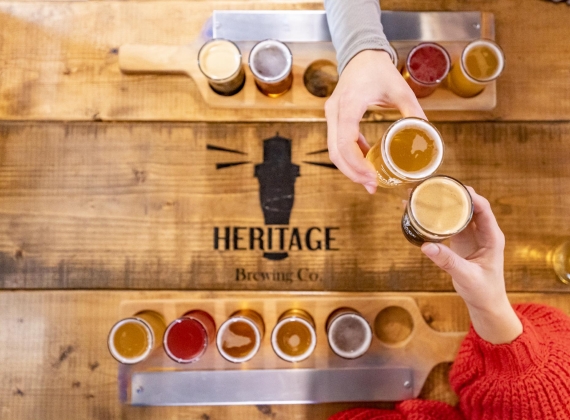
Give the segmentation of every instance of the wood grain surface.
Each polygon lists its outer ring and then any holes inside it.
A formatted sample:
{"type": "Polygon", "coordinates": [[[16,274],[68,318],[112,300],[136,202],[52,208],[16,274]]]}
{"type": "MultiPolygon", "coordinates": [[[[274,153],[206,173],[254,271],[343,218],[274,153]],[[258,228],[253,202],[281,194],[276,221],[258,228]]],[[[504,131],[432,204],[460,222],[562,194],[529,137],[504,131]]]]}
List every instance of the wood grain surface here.
{"type": "MultiPolygon", "coordinates": [[[[8,419],[39,419],[52,420],[83,419],[106,420],[118,418],[143,420],[156,418],[204,420],[303,419],[321,420],[342,409],[361,406],[378,407],[390,407],[386,404],[363,403],[341,404],[207,407],[134,407],[120,404],[117,395],[117,365],[106,349],[106,338],[109,330],[119,316],[119,305],[122,300],[143,299],[183,299],[188,295],[182,292],[38,291],[5,292],[0,292],[0,316],[3,321],[0,333],[0,417],[8,419]]],[[[460,298],[453,294],[440,293],[436,294],[412,293],[404,295],[415,299],[425,320],[437,331],[465,331],[468,327],[468,314],[460,298]]],[[[423,398],[436,399],[454,404],[458,401],[446,381],[449,365],[441,365],[433,370],[421,393],[423,398]]],[[[516,294],[511,296],[513,302],[533,301],[555,306],[570,314],[570,302],[564,295],[544,294],[516,294]]]]}
{"type": "MultiPolygon", "coordinates": [[[[323,120],[323,111],[218,109],[208,107],[191,78],[179,75],[124,75],[119,72],[116,53],[119,46],[128,43],[181,45],[189,43],[198,36],[204,23],[214,9],[322,9],[322,2],[298,2],[146,1],[28,2],[0,2],[0,23],[2,74],[0,85],[0,120],[67,120],[260,121],[276,120],[301,121],[323,120]]],[[[569,70],[570,66],[570,27],[567,23],[570,12],[563,6],[544,1],[484,0],[466,2],[402,1],[391,0],[381,3],[385,10],[477,10],[495,13],[497,40],[506,52],[506,71],[498,82],[498,105],[495,110],[482,112],[433,112],[428,117],[438,120],[565,120],[570,112],[569,70]]],[[[367,119],[395,119],[399,114],[372,112],[367,119]]]]}
{"type": "MultiPolygon", "coordinates": [[[[120,406],[117,395],[117,366],[106,350],[106,334],[118,318],[120,301],[131,299],[185,299],[181,291],[116,291],[104,289],[278,290],[398,291],[415,299],[426,322],[438,332],[466,331],[470,319],[460,298],[452,292],[451,279],[405,241],[398,226],[406,190],[382,190],[372,197],[329,165],[323,111],[215,109],[206,105],[193,81],[184,75],[123,75],[118,68],[117,47],[126,43],[184,45],[196,38],[213,9],[323,9],[322,2],[244,0],[240,1],[0,1],[0,178],[0,290],[0,419],[190,419],[195,420],[322,419],[342,409],[357,406],[390,407],[385,403],[162,408],[120,406]],[[331,250],[292,249],[283,261],[268,261],[260,250],[214,250],[214,227],[266,228],[253,166],[263,161],[263,140],[277,134],[292,140],[292,163],[300,166],[289,227],[300,229],[299,244],[309,227],[319,227],[323,247],[325,228],[331,226],[331,250]],[[70,292],[56,289],[101,289],[70,292]],[[111,124],[103,121],[132,121],[111,124]]],[[[442,132],[447,147],[442,172],[458,178],[488,198],[506,236],[505,269],[507,287],[512,293],[511,300],[543,302],[570,312],[569,287],[557,281],[548,259],[555,246],[570,236],[570,168],[568,164],[570,140],[570,7],[546,1],[484,0],[468,1],[382,0],[383,10],[489,11],[495,15],[496,38],[506,53],[506,71],[497,83],[498,104],[492,112],[428,112],[442,132]]],[[[458,402],[447,381],[450,364],[444,363],[432,370],[420,397],[454,403],[458,402]]],[[[397,112],[368,112],[361,129],[371,142],[377,141],[389,124],[376,121],[397,119],[397,112]]],[[[247,229],[239,231],[246,239],[236,241],[239,248],[248,248],[247,229]]]]}
{"type": "MultiPolygon", "coordinates": [[[[73,123],[41,124],[9,123],[0,128],[0,286],[4,288],[250,289],[299,290],[452,291],[451,279],[404,239],[399,226],[407,189],[380,190],[373,197],[334,168],[320,165],[330,164],[326,151],[325,124],[112,124],[73,123]],[[280,261],[265,259],[257,241],[250,247],[250,229],[267,229],[260,202],[260,181],[254,175],[254,166],[263,162],[263,140],[277,134],[292,139],[292,163],[299,165],[300,176],[295,180],[294,202],[284,243],[289,255],[280,261]],[[329,250],[325,249],[326,229],[330,235],[329,250]],[[305,241],[309,228],[313,228],[310,243],[305,241]],[[232,238],[225,242],[226,226],[232,238]],[[298,228],[299,238],[293,238],[293,229],[298,228]],[[242,238],[236,242],[235,227],[242,238]],[[234,152],[213,149],[226,148],[234,152]]],[[[460,179],[488,198],[507,239],[505,272],[509,291],[570,291],[569,287],[557,281],[548,259],[551,250],[569,236],[570,174],[567,152],[570,140],[570,123],[438,123],[447,148],[441,172],[460,179]]],[[[388,123],[363,124],[363,132],[372,143],[381,137],[388,123]]]]}

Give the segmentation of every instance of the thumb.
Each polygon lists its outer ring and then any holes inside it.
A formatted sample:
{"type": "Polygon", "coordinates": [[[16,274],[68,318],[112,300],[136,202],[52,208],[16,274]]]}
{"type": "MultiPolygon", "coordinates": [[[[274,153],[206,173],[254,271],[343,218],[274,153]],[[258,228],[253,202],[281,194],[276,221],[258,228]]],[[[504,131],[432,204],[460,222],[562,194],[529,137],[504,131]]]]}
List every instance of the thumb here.
{"type": "Polygon", "coordinates": [[[424,254],[433,261],[436,265],[444,270],[454,278],[460,278],[465,276],[468,272],[467,262],[453,251],[443,244],[439,244],[427,242],[422,245],[421,249],[424,254]]]}
{"type": "Polygon", "coordinates": [[[401,98],[397,106],[400,112],[404,118],[410,117],[414,117],[421,118],[427,121],[427,118],[418,100],[410,87],[409,89],[409,94],[405,98],[401,98]]]}

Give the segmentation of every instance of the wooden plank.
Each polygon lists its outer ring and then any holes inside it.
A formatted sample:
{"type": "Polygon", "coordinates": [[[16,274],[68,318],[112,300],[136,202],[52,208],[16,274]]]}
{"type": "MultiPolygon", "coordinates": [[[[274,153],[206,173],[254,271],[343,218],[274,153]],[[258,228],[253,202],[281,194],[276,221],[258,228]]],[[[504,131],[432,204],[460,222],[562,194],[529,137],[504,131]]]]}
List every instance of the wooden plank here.
{"type": "MultiPolygon", "coordinates": [[[[451,279],[404,239],[399,226],[406,189],[383,190],[371,196],[335,169],[313,164],[330,165],[326,151],[326,124],[173,124],[11,123],[0,126],[0,286],[4,288],[94,288],[323,290],[452,291],[451,279]],[[295,179],[294,192],[281,193],[294,199],[289,220],[284,222],[284,246],[287,257],[278,261],[266,258],[268,231],[260,202],[260,184],[253,167],[263,162],[263,142],[277,133],[292,140],[292,165],[299,165],[300,176],[295,179]],[[257,236],[264,233],[263,251],[257,236]],[[310,244],[305,242],[309,228],[310,244]]],[[[570,123],[446,123],[437,125],[445,140],[446,154],[441,171],[464,181],[489,199],[507,239],[505,267],[507,287],[512,291],[570,291],[568,287],[557,280],[548,260],[549,252],[567,237],[570,226],[570,168],[567,163],[570,123]]],[[[380,138],[388,124],[362,124],[363,133],[373,142],[380,138]]],[[[272,225],[273,252],[279,248],[279,226],[272,225]]]]}
{"type": "MultiPolygon", "coordinates": [[[[0,414],[2,418],[59,420],[73,414],[73,418],[90,419],[132,418],[141,419],[161,418],[178,419],[226,419],[245,420],[273,418],[278,419],[304,418],[323,419],[342,409],[361,406],[388,407],[386,404],[359,403],[349,404],[249,406],[219,407],[178,407],[144,408],[119,405],[117,388],[117,364],[107,352],[106,337],[110,328],[119,316],[119,303],[126,299],[184,299],[184,292],[114,292],[110,291],[38,292],[0,292],[0,315],[4,322],[0,331],[0,362],[3,367],[0,371],[0,414]]],[[[407,294],[415,299],[425,319],[438,331],[466,331],[469,322],[466,309],[460,298],[453,294],[424,294],[407,294]]],[[[445,374],[449,367],[441,365],[432,372],[422,392],[422,397],[455,403],[457,398],[450,389],[445,374]]],[[[545,294],[520,294],[510,296],[515,302],[532,301],[555,306],[570,314],[570,301],[563,295],[545,294]]]]}
{"type": "MultiPolygon", "coordinates": [[[[213,9],[322,9],[322,2],[286,2],[272,3],[256,2],[110,1],[83,2],[0,2],[0,31],[3,41],[0,49],[3,71],[0,83],[0,120],[123,120],[218,121],[323,120],[323,111],[218,109],[208,107],[200,95],[194,82],[185,76],[123,75],[118,69],[116,47],[128,43],[184,45],[195,39],[213,9]]],[[[480,10],[496,14],[497,40],[505,50],[507,61],[505,73],[498,82],[498,106],[494,111],[476,112],[432,112],[429,117],[436,120],[566,120],[570,110],[568,75],[570,46],[565,40],[570,37],[570,28],[560,16],[561,8],[547,2],[531,2],[478,0],[474,2],[450,2],[440,8],[447,10],[480,10]],[[533,36],[520,36],[520,22],[525,22],[525,32],[533,36]]],[[[384,9],[415,10],[434,9],[433,2],[383,1],[384,9]]],[[[366,118],[373,120],[397,118],[397,114],[372,112],[366,118]]]]}

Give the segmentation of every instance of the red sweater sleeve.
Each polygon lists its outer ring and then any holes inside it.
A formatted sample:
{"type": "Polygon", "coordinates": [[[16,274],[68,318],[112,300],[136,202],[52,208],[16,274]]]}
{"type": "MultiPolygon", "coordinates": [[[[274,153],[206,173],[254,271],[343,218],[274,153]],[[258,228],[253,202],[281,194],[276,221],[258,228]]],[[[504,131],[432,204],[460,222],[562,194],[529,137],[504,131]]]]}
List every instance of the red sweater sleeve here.
{"type": "Polygon", "coordinates": [[[559,310],[538,304],[523,304],[513,306],[523,325],[523,333],[510,344],[493,345],[480,338],[472,328],[462,344],[450,374],[451,385],[460,397],[459,411],[448,405],[438,401],[410,400],[399,403],[394,410],[354,409],[335,414],[329,420],[460,420],[464,418],[471,420],[570,420],[570,318],[559,310]]]}
{"type": "Polygon", "coordinates": [[[359,409],[361,408],[347,410],[336,414],[329,418],[329,420],[463,420],[463,417],[451,406],[442,402],[414,399],[401,402],[397,405],[395,410],[371,409],[359,409]]]}
{"type": "Polygon", "coordinates": [[[479,337],[472,328],[462,344],[450,374],[450,383],[459,396],[459,407],[465,418],[475,420],[497,419],[516,420],[570,419],[570,318],[557,309],[537,304],[523,304],[513,306],[523,325],[523,333],[510,344],[496,345],[490,344],[479,337]]]}

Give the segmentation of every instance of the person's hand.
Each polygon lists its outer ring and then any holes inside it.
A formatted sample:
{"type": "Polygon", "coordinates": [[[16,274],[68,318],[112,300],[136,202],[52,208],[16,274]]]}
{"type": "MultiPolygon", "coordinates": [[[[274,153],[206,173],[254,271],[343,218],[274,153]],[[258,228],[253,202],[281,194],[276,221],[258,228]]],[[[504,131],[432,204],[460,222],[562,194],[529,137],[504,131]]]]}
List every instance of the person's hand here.
{"type": "Polygon", "coordinates": [[[364,50],[353,57],[346,66],[332,95],[326,102],[325,109],[328,131],[328,146],[330,159],[337,167],[343,173],[354,182],[363,184],[369,193],[375,193],[377,185],[377,174],[372,164],[364,158],[370,147],[359,129],[359,124],[368,106],[373,105],[399,109],[404,118],[412,116],[427,119],[412,90],[393,64],[390,56],[387,52],[379,50],[364,50]]]}
{"type": "Polygon", "coordinates": [[[487,200],[475,192],[472,187],[467,187],[473,199],[474,209],[473,219],[466,229],[451,238],[450,248],[442,244],[424,243],[421,249],[434,263],[452,276],[454,288],[467,304],[473,326],[480,337],[493,344],[509,343],[522,333],[522,324],[510,304],[506,292],[504,278],[504,251],[505,239],[487,200]]]}

